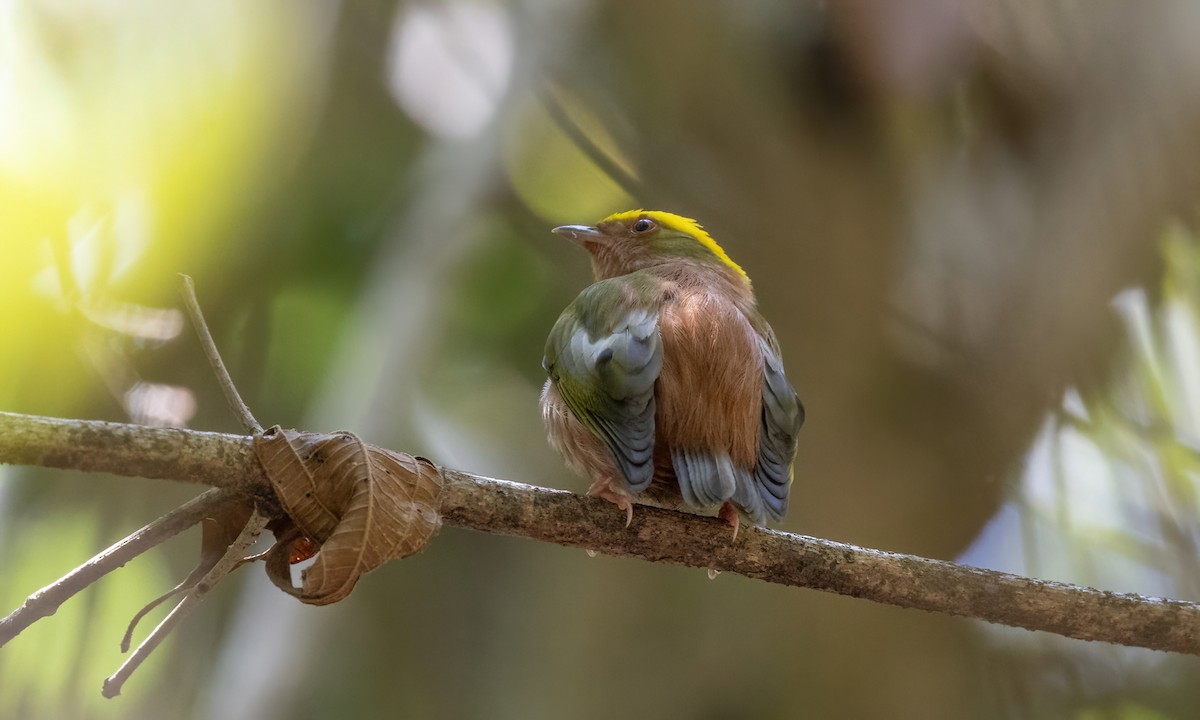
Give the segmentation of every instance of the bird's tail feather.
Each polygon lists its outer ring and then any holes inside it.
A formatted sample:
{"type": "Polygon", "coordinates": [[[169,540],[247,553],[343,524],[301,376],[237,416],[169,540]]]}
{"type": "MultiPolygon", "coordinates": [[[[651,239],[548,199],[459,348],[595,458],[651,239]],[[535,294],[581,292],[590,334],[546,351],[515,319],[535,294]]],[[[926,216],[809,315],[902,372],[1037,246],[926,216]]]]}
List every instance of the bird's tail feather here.
{"type": "Polygon", "coordinates": [[[683,498],[688,505],[700,509],[716,507],[730,500],[756,524],[764,524],[769,510],[767,506],[773,498],[765,498],[766,489],[760,486],[753,470],[734,467],[729,455],[725,453],[713,454],[701,451],[676,450],[673,454],[673,464],[683,498]]]}

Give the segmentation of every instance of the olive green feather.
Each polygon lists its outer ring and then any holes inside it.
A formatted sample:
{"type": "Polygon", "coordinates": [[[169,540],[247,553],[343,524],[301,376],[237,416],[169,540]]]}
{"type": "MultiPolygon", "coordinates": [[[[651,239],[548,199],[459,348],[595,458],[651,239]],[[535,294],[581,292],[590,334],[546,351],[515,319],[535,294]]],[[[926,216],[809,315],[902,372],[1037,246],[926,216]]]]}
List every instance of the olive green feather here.
{"type": "Polygon", "coordinates": [[[563,312],[550,333],[542,364],[572,413],[583,425],[606,442],[630,490],[637,493],[647,489],[653,478],[654,419],[655,415],[654,386],[662,366],[662,346],[658,328],[658,313],[654,307],[655,279],[638,273],[598,282],[589,287],[563,312]]]}

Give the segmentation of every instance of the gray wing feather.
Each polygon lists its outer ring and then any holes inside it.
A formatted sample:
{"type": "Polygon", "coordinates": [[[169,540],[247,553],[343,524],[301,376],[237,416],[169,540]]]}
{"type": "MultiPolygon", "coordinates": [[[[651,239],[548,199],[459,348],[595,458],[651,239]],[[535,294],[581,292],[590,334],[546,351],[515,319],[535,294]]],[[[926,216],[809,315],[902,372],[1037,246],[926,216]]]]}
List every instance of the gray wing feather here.
{"type": "Polygon", "coordinates": [[[544,362],[553,382],[576,417],[608,446],[623,477],[633,492],[641,492],[649,486],[653,477],[654,417],[655,413],[654,386],[662,366],[662,351],[657,312],[641,308],[628,310],[607,332],[604,328],[586,327],[586,322],[569,310],[560,319],[551,334],[544,362]]]}
{"type": "Polygon", "coordinates": [[[754,476],[765,511],[773,520],[781,520],[786,513],[798,433],[804,421],[804,409],[795,391],[785,376],[781,357],[772,336],[760,341],[764,362],[763,405],[759,454],[754,476]]]}

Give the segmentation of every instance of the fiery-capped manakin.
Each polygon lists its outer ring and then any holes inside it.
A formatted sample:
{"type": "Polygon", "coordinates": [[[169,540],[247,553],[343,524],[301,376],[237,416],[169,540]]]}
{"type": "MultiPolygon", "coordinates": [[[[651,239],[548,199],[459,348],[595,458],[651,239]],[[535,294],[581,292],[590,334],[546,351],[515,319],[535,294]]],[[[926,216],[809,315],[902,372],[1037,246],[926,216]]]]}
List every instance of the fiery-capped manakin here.
{"type": "Polygon", "coordinates": [[[785,374],[777,338],[758,310],[749,277],[695,220],[666,212],[635,210],[611,215],[594,226],[568,225],[553,231],[588,251],[596,280],[563,311],[547,339],[543,365],[549,377],[542,394],[542,409],[551,444],[562,454],[570,467],[593,480],[588,493],[614,502],[632,521],[633,503],[646,499],[657,504],[682,505],[701,512],[714,510],[737,530],[740,514],[760,525],[785,517],[799,429],[805,412],[785,374]]]}

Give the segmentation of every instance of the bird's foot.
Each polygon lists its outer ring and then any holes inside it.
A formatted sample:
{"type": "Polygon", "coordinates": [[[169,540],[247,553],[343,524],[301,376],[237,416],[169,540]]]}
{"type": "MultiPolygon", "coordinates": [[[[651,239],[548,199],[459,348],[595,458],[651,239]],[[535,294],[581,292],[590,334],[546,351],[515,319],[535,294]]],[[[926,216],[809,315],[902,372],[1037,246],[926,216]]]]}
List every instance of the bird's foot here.
{"type": "Polygon", "coordinates": [[[740,523],[740,513],[731,501],[726,501],[721,506],[718,512],[717,516],[726,521],[733,529],[732,541],[736,541],[738,534],[740,523]]]}
{"type": "Polygon", "coordinates": [[[628,495],[614,488],[611,480],[604,479],[594,482],[587,491],[587,495],[598,497],[613,503],[619,508],[626,511],[626,528],[631,525],[633,514],[633,504],[628,495]]]}

